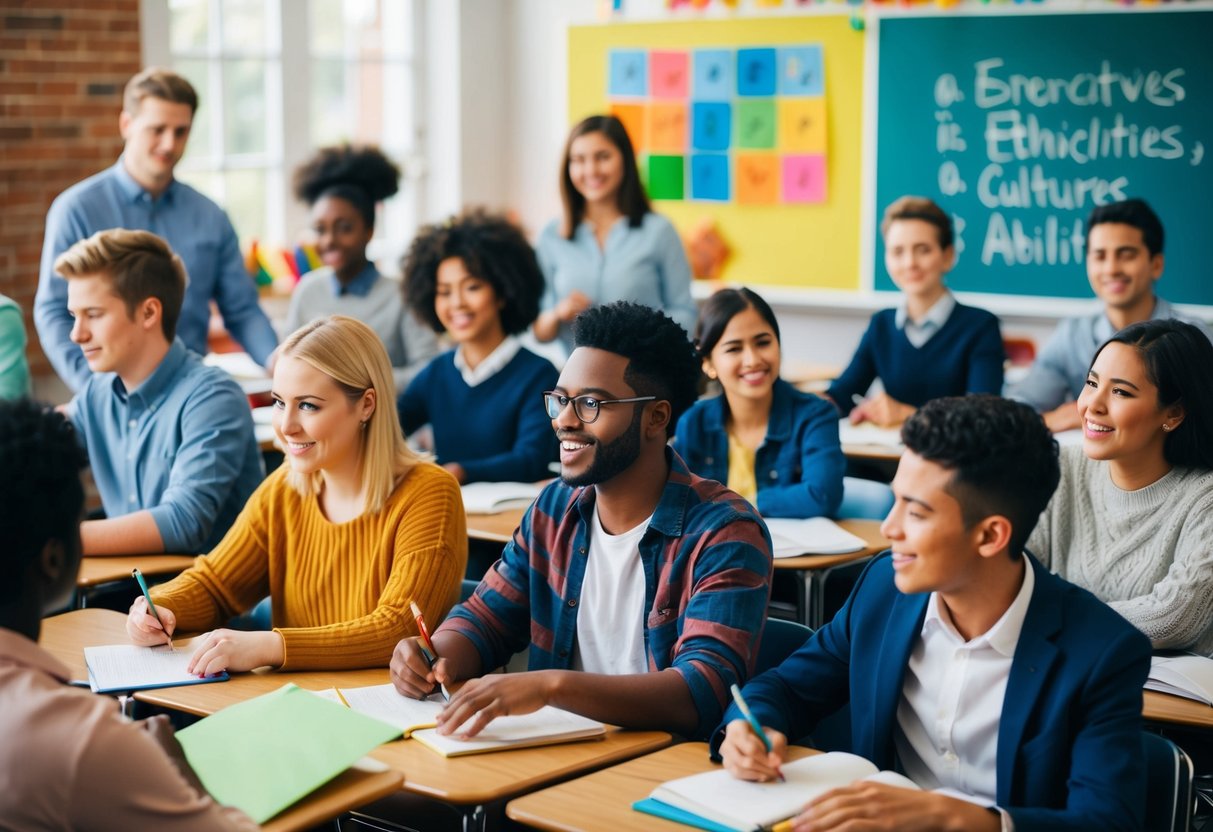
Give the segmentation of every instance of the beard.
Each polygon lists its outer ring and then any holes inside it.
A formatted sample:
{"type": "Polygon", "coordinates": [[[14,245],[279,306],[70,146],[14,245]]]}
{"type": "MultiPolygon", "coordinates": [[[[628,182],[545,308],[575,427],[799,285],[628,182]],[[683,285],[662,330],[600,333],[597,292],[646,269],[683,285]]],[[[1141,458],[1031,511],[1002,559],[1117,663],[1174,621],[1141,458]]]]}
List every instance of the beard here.
{"type": "Polygon", "coordinates": [[[571,476],[564,472],[562,466],[561,478],[564,483],[572,487],[590,486],[608,481],[624,471],[634,463],[639,455],[643,408],[637,407],[632,422],[624,433],[610,443],[594,443],[594,459],[580,475],[571,476]]]}

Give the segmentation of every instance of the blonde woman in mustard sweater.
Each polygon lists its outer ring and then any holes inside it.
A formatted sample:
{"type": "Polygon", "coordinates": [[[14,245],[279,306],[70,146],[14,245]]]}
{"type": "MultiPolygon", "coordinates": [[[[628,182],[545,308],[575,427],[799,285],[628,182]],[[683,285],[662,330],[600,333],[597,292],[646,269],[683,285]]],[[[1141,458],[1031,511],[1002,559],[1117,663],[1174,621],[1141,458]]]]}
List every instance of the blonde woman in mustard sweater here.
{"type": "Polygon", "coordinates": [[[408,602],[416,601],[430,622],[438,623],[456,600],[467,557],[466,523],[458,484],[449,473],[411,452],[404,443],[396,412],[390,362],[378,337],[367,325],[348,317],[330,315],[298,329],[281,347],[273,380],[274,430],[287,453],[287,462],[263,481],[218,547],[177,578],[151,591],[160,620],[150,615],[143,597],[134,600],[126,626],[133,642],[146,645],[162,644],[173,631],[210,631],[197,640],[189,669],[197,674],[248,670],[263,666],[296,670],[387,666],[396,642],[417,632],[408,602]],[[247,633],[221,628],[224,621],[249,608],[268,593],[272,599],[274,630],[247,633]]]}

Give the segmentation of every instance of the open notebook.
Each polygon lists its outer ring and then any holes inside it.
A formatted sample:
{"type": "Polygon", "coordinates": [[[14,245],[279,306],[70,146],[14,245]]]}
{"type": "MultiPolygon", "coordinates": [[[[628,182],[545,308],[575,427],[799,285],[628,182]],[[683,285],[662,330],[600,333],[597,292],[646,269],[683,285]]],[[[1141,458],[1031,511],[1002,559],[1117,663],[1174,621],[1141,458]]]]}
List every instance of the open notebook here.
{"type": "MultiPolygon", "coordinates": [[[[632,805],[635,810],[691,826],[716,832],[764,830],[799,814],[806,804],[827,791],[860,780],[868,780],[896,787],[918,790],[918,786],[902,774],[891,771],[880,771],[868,759],[845,752],[831,752],[805,757],[782,765],[785,782],[757,783],[736,779],[722,768],[666,782],[655,788],[649,797],[632,805]]],[[[950,789],[938,789],[937,793],[985,806],[993,806],[991,802],[950,789]]]]}
{"type": "Polygon", "coordinates": [[[492,514],[512,508],[524,508],[530,505],[542,490],[543,484],[534,483],[501,482],[478,482],[461,486],[465,512],[475,514],[492,514]]]}
{"type": "Polygon", "coordinates": [[[843,554],[863,550],[867,545],[864,540],[838,526],[834,521],[824,517],[816,517],[804,519],[780,518],[764,518],[772,539],[774,558],[794,557],[808,554],[821,555],[843,554]]]}
{"type": "Polygon", "coordinates": [[[1144,687],[1146,689],[1180,696],[1213,706],[1213,659],[1197,655],[1176,655],[1172,656],[1153,656],[1149,675],[1144,687]]]}
{"type": "Polygon", "coordinates": [[[400,695],[391,684],[354,688],[341,688],[334,693],[353,710],[392,725],[436,752],[448,757],[507,749],[520,748],[599,738],[605,736],[605,726],[601,723],[548,705],[531,714],[500,717],[494,720],[477,736],[466,740],[453,736],[441,736],[434,730],[437,715],[446,705],[440,694],[434,694],[424,700],[416,700],[400,695]]]}
{"type": "Polygon", "coordinates": [[[226,672],[204,677],[189,673],[187,669],[193,650],[187,647],[178,647],[173,651],[166,645],[151,647],[123,644],[84,648],[91,690],[97,693],[119,693],[140,690],[223,681],[229,678],[226,672]]]}

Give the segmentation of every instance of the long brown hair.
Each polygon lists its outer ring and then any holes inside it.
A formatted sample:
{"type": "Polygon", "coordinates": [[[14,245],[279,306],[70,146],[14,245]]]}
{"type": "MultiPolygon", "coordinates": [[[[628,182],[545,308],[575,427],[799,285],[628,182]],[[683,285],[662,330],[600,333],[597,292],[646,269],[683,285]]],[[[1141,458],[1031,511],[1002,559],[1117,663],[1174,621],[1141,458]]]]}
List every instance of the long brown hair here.
{"type": "Polygon", "coordinates": [[[567,139],[561,164],[560,185],[563,207],[563,217],[562,236],[571,240],[585,215],[586,199],[575,187],[569,174],[569,168],[572,144],[575,139],[587,134],[597,132],[603,134],[621,153],[623,168],[623,177],[616,197],[617,207],[628,218],[630,227],[639,227],[651,207],[642,185],[632,144],[622,123],[618,118],[610,115],[595,115],[586,118],[573,127],[567,139]]]}

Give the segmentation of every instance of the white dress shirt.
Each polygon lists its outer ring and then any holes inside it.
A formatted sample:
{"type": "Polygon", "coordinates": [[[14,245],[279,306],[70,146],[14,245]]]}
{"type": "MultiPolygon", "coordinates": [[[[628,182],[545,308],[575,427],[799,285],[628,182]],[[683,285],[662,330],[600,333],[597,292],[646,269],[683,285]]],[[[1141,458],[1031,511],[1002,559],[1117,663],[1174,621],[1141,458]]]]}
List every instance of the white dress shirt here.
{"type": "Polygon", "coordinates": [[[455,367],[459,370],[464,381],[469,387],[474,387],[486,381],[502,370],[517,354],[522,345],[520,340],[517,336],[509,335],[497,347],[474,368],[470,367],[465,360],[462,346],[457,348],[453,359],[455,367]]]}

